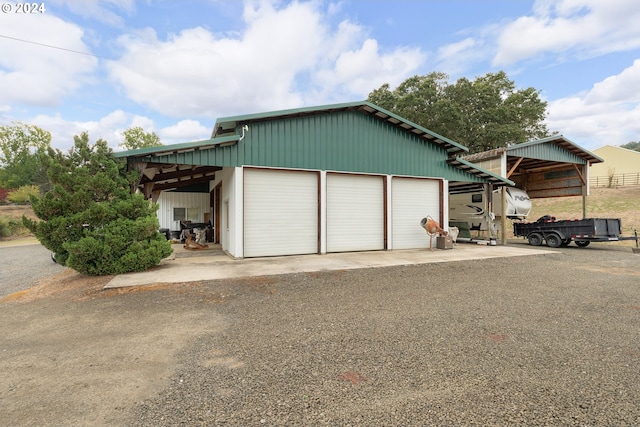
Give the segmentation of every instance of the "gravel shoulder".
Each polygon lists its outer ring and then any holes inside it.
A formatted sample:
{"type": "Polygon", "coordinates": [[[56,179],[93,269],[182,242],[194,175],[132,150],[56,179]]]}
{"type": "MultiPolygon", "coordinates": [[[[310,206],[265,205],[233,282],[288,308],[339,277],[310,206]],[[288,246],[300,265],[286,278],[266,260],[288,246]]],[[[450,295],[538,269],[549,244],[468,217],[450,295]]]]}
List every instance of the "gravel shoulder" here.
{"type": "Polygon", "coordinates": [[[571,425],[628,426],[640,424],[640,256],[613,245],[593,245],[586,249],[564,248],[552,254],[474,261],[284,275],[107,290],[101,288],[110,278],[89,279],[65,269],[25,291],[0,296],[0,425],[243,425],[571,425]]]}
{"type": "Polygon", "coordinates": [[[54,274],[62,272],[65,268],[52,261],[50,252],[36,240],[32,238],[13,241],[6,241],[0,242],[0,262],[2,274],[0,276],[0,297],[16,292],[28,289],[35,285],[39,280],[50,276],[54,274]]]}

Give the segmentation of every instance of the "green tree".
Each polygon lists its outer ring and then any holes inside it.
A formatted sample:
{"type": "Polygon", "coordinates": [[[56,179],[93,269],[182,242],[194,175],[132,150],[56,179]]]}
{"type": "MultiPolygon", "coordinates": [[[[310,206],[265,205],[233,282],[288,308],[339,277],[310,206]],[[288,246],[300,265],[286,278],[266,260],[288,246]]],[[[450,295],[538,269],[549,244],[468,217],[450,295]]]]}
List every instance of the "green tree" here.
{"type": "Polygon", "coordinates": [[[628,143],[620,146],[622,147],[623,148],[624,148],[636,151],[640,151],[640,141],[636,142],[632,141],[628,143]]]}
{"type": "Polygon", "coordinates": [[[126,129],[123,133],[123,142],[118,146],[126,150],[129,150],[159,146],[163,145],[155,132],[145,132],[143,128],[138,126],[137,126],[126,129]]]}
{"type": "Polygon", "coordinates": [[[0,126],[0,187],[17,188],[26,185],[36,185],[43,186],[47,181],[42,166],[51,142],[51,133],[36,126],[17,122],[10,126],[0,126]]]}
{"type": "Polygon", "coordinates": [[[422,76],[414,76],[404,81],[392,91],[387,83],[369,94],[368,101],[399,115],[411,121],[468,147],[472,153],[523,142],[548,136],[549,132],[544,123],[547,103],[539,98],[539,92],[532,88],[517,90],[514,84],[503,71],[496,73],[489,73],[472,81],[462,77],[453,84],[448,84],[448,74],[435,72],[422,76]]]}
{"type": "Polygon", "coordinates": [[[40,198],[32,198],[33,209],[40,222],[23,217],[23,223],[40,241],[43,245],[53,252],[56,262],[88,275],[105,275],[145,270],[157,264],[171,253],[171,245],[158,230],[159,224],[156,216],[157,204],[152,204],[140,194],[133,194],[130,190],[137,177],[137,172],[127,172],[125,162],[115,158],[107,143],[101,140],[90,146],[88,133],[74,137],[74,145],[66,155],[56,149],[50,151],[47,173],[53,188],[40,198]]]}

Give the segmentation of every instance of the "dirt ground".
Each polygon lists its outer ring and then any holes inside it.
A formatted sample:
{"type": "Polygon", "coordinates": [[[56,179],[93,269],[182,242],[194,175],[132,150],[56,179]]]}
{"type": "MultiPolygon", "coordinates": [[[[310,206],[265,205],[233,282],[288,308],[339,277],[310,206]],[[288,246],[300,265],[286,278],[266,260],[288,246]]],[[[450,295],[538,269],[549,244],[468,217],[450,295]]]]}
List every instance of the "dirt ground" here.
{"type": "MultiPolygon", "coordinates": [[[[345,424],[338,411],[354,414],[373,413],[371,401],[418,423],[410,409],[428,393],[431,417],[421,424],[482,425],[482,420],[492,419],[494,425],[506,425],[494,403],[481,400],[489,395],[510,402],[518,396],[529,402],[512,424],[532,425],[545,414],[557,416],[548,425],[620,425],[640,424],[640,392],[638,332],[640,325],[640,255],[632,255],[615,244],[601,244],[584,249],[565,248],[550,256],[523,257],[514,263],[503,261],[442,264],[428,267],[408,267],[247,278],[240,280],[148,285],[124,289],[101,290],[111,277],[88,278],[68,269],[40,281],[36,286],[0,297],[0,426],[191,425],[196,411],[189,405],[198,401],[207,412],[199,415],[200,424],[214,425],[239,413],[246,417],[228,425],[261,425],[291,393],[285,387],[295,387],[296,395],[311,396],[318,376],[346,393],[333,404],[318,396],[318,416],[334,413],[333,425],[345,424]],[[366,369],[381,363],[357,352],[360,337],[375,339],[376,345],[409,348],[407,359],[428,353],[431,365],[441,367],[442,382],[448,391],[440,394],[421,382],[425,373],[411,366],[406,373],[394,370],[398,360],[393,350],[386,352],[389,362],[375,371],[366,369]],[[313,376],[287,372],[283,382],[271,382],[268,371],[286,372],[294,363],[286,358],[323,352],[337,343],[345,346],[333,357],[318,357],[330,366],[313,366],[313,376]],[[182,390],[178,400],[173,394],[187,372],[206,372],[201,381],[217,381],[214,394],[206,384],[182,390]],[[390,325],[403,324],[407,340],[399,343],[396,329],[381,337],[366,325],[390,325]],[[419,342],[446,336],[440,348],[414,348],[419,342]],[[426,338],[410,327],[416,321],[427,322],[433,328],[426,338]],[[545,413],[542,403],[565,402],[565,409],[545,413]],[[470,363],[466,366],[445,367],[436,360],[446,348],[447,363],[470,363]],[[265,386],[253,389],[240,381],[241,373],[265,386]],[[479,347],[492,349],[490,354],[468,346],[468,336],[477,337],[479,347]],[[319,323],[337,335],[320,339],[319,323]],[[524,356],[539,369],[532,372],[520,363],[524,356]],[[347,301],[358,309],[335,314],[347,301]],[[499,372],[531,373],[522,380],[499,372]],[[357,394],[360,410],[349,402],[350,393],[357,394]],[[333,323],[350,325],[351,329],[331,330],[333,323]],[[484,372],[481,361],[491,361],[492,370],[484,372]],[[332,312],[335,318],[324,319],[325,312],[332,312]],[[246,411],[256,407],[255,419],[246,411]],[[421,305],[429,306],[432,311],[421,312],[421,305]],[[530,383],[539,388],[526,393],[530,383]],[[228,407],[210,402],[227,401],[228,407]],[[344,365],[330,365],[335,358],[344,365]],[[481,329],[465,330],[480,323],[481,329]],[[274,317],[252,316],[258,312],[274,317]],[[351,359],[361,363],[353,369],[351,359]],[[478,377],[486,381],[477,388],[478,377]],[[527,309],[537,317],[526,317],[527,309]],[[259,362],[269,355],[269,363],[259,362]],[[460,418],[440,418],[457,414],[460,418]],[[619,418],[605,418],[612,413],[619,418]]],[[[1,211],[18,218],[29,208],[17,207],[1,211]]],[[[319,417],[293,424],[320,424],[319,417]]],[[[354,424],[380,424],[380,418],[354,424]]],[[[619,200],[633,200],[626,191],[619,200]]],[[[407,425],[396,420],[385,425],[407,425]]]]}
{"type": "Polygon", "coordinates": [[[66,269],[35,286],[0,298],[0,426],[97,425],[219,425],[225,419],[229,425],[315,424],[342,425],[352,418],[355,425],[406,425],[411,422],[427,425],[483,425],[482,420],[494,420],[489,424],[552,425],[632,425],[640,420],[637,331],[640,324],[640,256],[614,246],[595,246],[587,249],[565,248],[554,254],[475,262],[314,273],[101,290],[110,277],[90,278],[66,269]]]}
{"type": "Polygon", "coordinates": [[[0,386],[1,425],[123,425],[124,411],[165,387],[176,362],[176,354],[200,335],[218,331],[223,325],[223,319],[211,311],[211,305],[221,302],[221,297],[202,293],[201,283],[166,286],[158,285],[119,290],[101,291],[111,276],[90,278],[68,269],[61,273],[41,282],[33,288],[8,295],[0,299],[0,327],[2,334],[0,341],[0,375],[3,379],[0,386]]]}

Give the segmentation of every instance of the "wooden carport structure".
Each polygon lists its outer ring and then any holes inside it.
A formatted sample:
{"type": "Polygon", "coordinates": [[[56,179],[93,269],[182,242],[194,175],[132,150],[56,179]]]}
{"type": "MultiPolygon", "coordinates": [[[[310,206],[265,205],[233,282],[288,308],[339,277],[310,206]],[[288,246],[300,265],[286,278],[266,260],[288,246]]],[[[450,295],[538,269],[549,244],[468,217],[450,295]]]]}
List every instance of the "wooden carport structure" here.
{"type": "MultiPolygon", "coordinates": [[[[546,138],[464,156],[464,159],[498,175],[513,181],[517,187],[526,191],[531,199],[553,197],[582,196],[582,211],[583,218],[587,216],[586,199],[589,193],[589,168],[591,164],[602,163],[603,159],[579,146],[562,135],[554,135],[546,138]]],[[[506,230],[506,215],[502,215],[502,229],[506,230]]],[[[505,233],[502,233],[502,243],[506,244],[505,233]]],[[[502,201],[506,204],[506,198],[503,193],[502,201]]],[[[502,212],[507,208],[503,205],[502,212]]]]}

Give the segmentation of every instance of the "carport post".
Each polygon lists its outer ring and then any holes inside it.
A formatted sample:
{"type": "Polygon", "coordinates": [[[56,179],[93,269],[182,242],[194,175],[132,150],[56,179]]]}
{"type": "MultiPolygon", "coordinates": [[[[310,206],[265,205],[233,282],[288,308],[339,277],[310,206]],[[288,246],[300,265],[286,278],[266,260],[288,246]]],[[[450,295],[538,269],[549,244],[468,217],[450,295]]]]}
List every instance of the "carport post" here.
{"type": "Polygon", "coordinates": [[[506,213],[507,207],[506,190],[506,186],[502,184],[501,191],[501,227],[502,231],[501,236],[501,245],[507,245],[507,239],[506,235],[507,231],[507,218],[506,213]]]}

